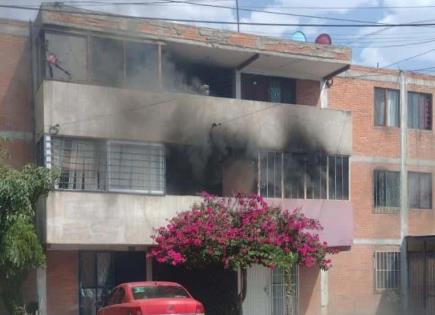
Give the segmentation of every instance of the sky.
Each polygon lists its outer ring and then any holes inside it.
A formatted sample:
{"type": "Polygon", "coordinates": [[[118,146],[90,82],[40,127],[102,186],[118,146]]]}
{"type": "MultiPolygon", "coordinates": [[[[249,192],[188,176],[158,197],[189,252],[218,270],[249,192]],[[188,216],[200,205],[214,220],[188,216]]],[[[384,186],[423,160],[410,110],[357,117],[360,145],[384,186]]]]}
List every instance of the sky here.
{"type": "MultiPolygon", "coordinates": [[[[386,67],[405,70],[419,70],[423,72],[435,74],[435,26],[415,27],[330,27],[331,24],[359,24],[353,20],[363,21],[367,24],[435,23],[435,0],[306,0],[302,1],[290,0],[239,0],[239,21],[247,23],[321,24],[326,26],[270,26],[240,25],[241,32],[285,38],[290,38],[295,31],[301,31],[305,33],[309,42],[313,42],[319,33],[329,33],[334,44],[352,47],[353,63],[374,67],[386,67]]],[[[237,21],[235,6],[236,0],[63,0],[65,4],[87,9],[135,16],[180,19],[224,21],[237,21]],[[226,8],[209,7],[209,5],[228,7],[226,8]]],[[[36,11],[4,8],[0,8],[0,17],[32,20],[36,16],[36,11]]],[[[41,0],[0,0],[0,5],[20,5],[34,8],[40,4],[41,0]]],[[[236,25],[207,24],[208,27],[236,30],[236,25]]]]}

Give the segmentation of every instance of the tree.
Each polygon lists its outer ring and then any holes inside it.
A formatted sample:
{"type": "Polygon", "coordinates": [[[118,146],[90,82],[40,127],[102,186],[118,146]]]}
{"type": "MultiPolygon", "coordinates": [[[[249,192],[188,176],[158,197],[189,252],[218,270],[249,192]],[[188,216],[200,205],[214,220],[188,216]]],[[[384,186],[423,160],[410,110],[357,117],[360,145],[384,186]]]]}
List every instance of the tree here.
{"type": "Polygon", "coordinates": [[[241,314],[241,306],[246,295],[246,271],[252,264],[258,264],[271,268],[281,268],[285,275],[288,299],[293,294],[292,287],[291,271],[296,264],[308,267],[312,267],[316,265],[320,268],[326,270],[331,267],[331,261],[326,258],[327,254],[333,252],[327,248],[327,242],[321,242],[316,232],[322,228],[317,220],[307,218],[298,210],[291,211],[271,206],[260,196],[254,195],[250,197],[238,196],[234,198],[217,198],[208,194],[204,194],[202,203],[193,205],[190,210],[178,213],[175,217],[169,220],[169,224],[157,229],[153,238],[156,244],[149,253],[149,257],[154,257],[159,263],[168,263],[172,265],[184,265],[190,268],[203,268],[213,264],[219,264],[223,267],[241,271],[242,279],[242,287],[238,302],[241,314]]]}
{"type": "Polygon", "coordinates": [[[0,294],[5,306],[11,314],[16,314],[19,306],[23,305],[20,290],[22,285],[27,276],[29,271],[44,264],[45,260],[44,252],[36,231],[35,222],[35,204],[38,198],[50,189],[55,179],[55,174],[46,168],[30,166],[26,166],[21,170],[13,169],[0,165],[0,294]]]}

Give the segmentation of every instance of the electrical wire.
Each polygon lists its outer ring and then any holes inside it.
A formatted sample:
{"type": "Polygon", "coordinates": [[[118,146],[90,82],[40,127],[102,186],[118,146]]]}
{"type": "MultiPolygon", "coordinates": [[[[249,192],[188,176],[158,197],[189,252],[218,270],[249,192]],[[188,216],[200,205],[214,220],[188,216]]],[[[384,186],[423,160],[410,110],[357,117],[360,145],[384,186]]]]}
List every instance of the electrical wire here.
{"type": "Polygon", "coordinates": [[[141,16],[133,16],[103,12],[67,10],[64,9],[60,10],[46,8],[30,7],[15,5],[0,5],[0,8],[4,8],[22,10],[53,12],[64,14],[69,14],[86,15],[97,16],[114,17],[135,19],[144,20],[167,21],[190,23],[210,24],[231,25],[247,25],[254,26],[275,27],[279,26],[286,27],[320,27],[343,28],[376,28],[383,27],[381,28],[390,27],[420,27],[435,26],[435,23],[402,23],[380,24],[373,24],[369,23],[363,24],[340,24],[294,23],[278,23],[250,22],[220,21],[178,18],[147,17],[141,16]]]}

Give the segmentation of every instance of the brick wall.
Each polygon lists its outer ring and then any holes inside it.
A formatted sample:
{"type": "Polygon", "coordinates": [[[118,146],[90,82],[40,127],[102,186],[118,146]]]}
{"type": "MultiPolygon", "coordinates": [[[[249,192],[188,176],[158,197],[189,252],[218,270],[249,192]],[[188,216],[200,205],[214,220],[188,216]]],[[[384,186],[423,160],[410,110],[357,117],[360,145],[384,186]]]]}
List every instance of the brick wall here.
{"type": "Polygon", "coordinates": [[[23,34],[28,30],[28,24],[15,21],[0,20],[0,138],[6,138],[0,142],[2,147],[11,156],[5,161],[15,167],[19,167],[33,160],[33,145],[32,141],[33,123],[33,112],[31,99],[32,95],[31,90],[31,66],[29,38],[23,34]]]}
{"type": "Polygon", "coordinates": [[[318,106],[320,103],[320,82],[311,80],[296,80],[296,104],[307,105],[318,106]]]}
{"type": "Polygon", "coordinates": [[[78,252],[74,251],[47,251],[47,309],[48,315],[77,315],[79,308],[79,299],[78,295],[79,291],[78,258],[78,252]]]}

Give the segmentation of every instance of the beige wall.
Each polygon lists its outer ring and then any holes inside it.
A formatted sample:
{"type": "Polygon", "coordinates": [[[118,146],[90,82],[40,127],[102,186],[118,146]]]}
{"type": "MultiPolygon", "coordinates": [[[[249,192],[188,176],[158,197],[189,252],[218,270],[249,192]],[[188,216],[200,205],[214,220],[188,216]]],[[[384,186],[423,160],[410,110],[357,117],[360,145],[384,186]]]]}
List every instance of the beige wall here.
{"type": "Polygon", "coordinates": [[[213,137],[251,148],[282,149],[300,151],[320,148],[332,153],[351,154],[352,146],[351,115],[346,111],[328,110],[299,105],[277,104],[184,94],[164,93],[156,93],[52,81],[45,81],[36,98],[36,131],[38,135],[49,132],[50,127],[59,124],[59,134],[75,136],[174,143],[203,144],[209,139],[211,132],[213,137]],[[218,128],[212,128],[213,123],[223,123],[218,128]]]}
{"type": "Polygon", "coordinates": [[[46,200],[46,208],[39,211],[46,211],[46,240],[47,244],[64,245],[72,245],[76,244],[85,245],[141,245],[152,244],[151,235],[154,228],[164,225],[167,219],[173,217],[178,211],[187,210],[196,202],[202,201],[199,197],[185,196],[149,196],[137,194],[102,193],[69,192],[63,191],[50,192],[46,200]]]}

